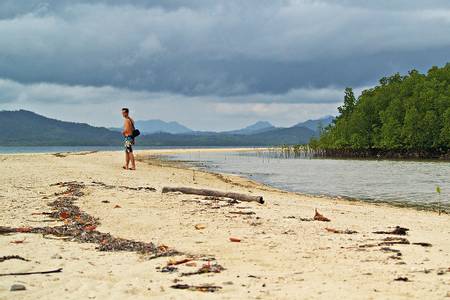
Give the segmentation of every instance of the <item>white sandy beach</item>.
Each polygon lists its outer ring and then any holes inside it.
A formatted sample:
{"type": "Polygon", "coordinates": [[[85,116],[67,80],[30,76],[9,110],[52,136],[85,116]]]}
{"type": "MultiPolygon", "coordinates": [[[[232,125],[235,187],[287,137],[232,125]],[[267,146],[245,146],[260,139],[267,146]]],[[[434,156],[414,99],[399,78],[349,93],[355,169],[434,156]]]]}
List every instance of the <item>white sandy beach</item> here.
{"type": "MultiPolygon", "coordinates": [[[[63,224],[46,216],[32,213],[51,211],[47,205],[63,188],[51,185],[60,182],[75,181],[87,184],[84,195],[75,203],[84,211],[98,218],[101,224],[97,230],[125,238],[165,245],[185,254],[174,257],[165,257],[149,260],[147,256],[133,252],[99,252],[94,244],[74,242],[40,234],[23,233],[0,235],[0,256],[19,255],[31,261],[11,260],[0,262],[0,273],[42,271],[63,268],[61,273],[0,277],[0,299],[146,299],[150,298],[177,299],[409,299],[442,299],[450,296],[450,215],[360,202],[306,196],[282,191],[236,176],[212,174],[193,170],[157,160],[139,161],[137,171],[121,170],[123,152],[99,152],[58,156],[50,154],[26,154],[0,155],[0,205],[1,209],[0,226],[22,227],[51,226],[63,224]],[[223,190],[264,196],[265,204],[243,202],[231,205],[224,201],[212,201],[200,196],[161,193],[162,186],[185,186],[223,190]],[[199,260],[178,266],[178,271],[171,273],[158,272],[169,260],[190,257],[214,257],[225,270],[221,272],[180,277],[182,272],[196,271],[204,262],[199,260]],[[405,237],[411,244],[379,245],[388,235],[373,234],[378,230],[391,230],[398,225],[410,229],[405,237]],[[214,293],[174,289],[170,286],[178,283],[196,285],[211,284],[222,287],[214,293]],[[316,209],[332,222],[310,221],[316,209]],[[341,234],[330,232],[324,228],[357,230],[357,234],[341,234]],[[157,192],[124,189],[120,187],[155,187],[157,192]],[[12,284],[23,284],[26,291],[9,291],[12,284]],[[94,181],[117,187],[108,189],[101,186],[89,185],[94,181]],[[423,247],[412,243],[430,243],[432,247],[423,247]],[[240,243],[229,241],[230,236],[241,239],[240,243]],[[196,224],[205,225],[204,229],[195,229],[196,224]],[[395,281],[399,278],[407,278],[407,281],[395,281]]],[[[165,153],[169,150],[148,150],[139,152],[139,158],[165,153]]],[[[198,150],[170,150],[171,151],[222,151],[216,149],[198,150]]]]}

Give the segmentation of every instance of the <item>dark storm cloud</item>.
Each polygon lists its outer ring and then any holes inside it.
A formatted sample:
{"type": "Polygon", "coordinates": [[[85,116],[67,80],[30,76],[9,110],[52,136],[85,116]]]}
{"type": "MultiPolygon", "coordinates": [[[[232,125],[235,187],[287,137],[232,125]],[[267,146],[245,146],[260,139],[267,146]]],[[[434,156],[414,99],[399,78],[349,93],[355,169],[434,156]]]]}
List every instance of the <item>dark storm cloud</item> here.
{"type": "MultiPolygon", "coordinates": [[[[424,70],[434,64],[442,65],[449,59],[450,47],[450,1],[388,1],[324,0],[284,1],[280,0],[218,1],[203,0],[185,1],[170,0],[158,1],[83,1],[63,0],[45,1],[31,0],[25,1],[7,0],[0,3],[0,77],[25,84],[44,82],[64,85],[105,86],[152,92],[162,92],[192,96],[210,95],[211,99],[243,95],[263,94],[280,95],[296,89],[341,88],[345,86],[366,86],[374,83],[379,77],[399,71],[404,72],[412,68],[424,70]]],[[[285,100],[279,96],[279,102],[306,102],[311,99],[285,100]]]]}

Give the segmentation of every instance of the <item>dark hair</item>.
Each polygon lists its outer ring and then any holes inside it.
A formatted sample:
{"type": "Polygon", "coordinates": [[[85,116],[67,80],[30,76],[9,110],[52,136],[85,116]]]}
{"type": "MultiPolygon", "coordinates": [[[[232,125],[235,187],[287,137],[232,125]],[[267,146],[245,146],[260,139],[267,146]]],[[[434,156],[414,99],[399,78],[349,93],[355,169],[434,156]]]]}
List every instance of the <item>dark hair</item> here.
{"type": "Polygon", "coordinates": [[[123,111],[127,113],[129,113],[129,109],[127,108],[122,108],[122,112],[123,111]]]}

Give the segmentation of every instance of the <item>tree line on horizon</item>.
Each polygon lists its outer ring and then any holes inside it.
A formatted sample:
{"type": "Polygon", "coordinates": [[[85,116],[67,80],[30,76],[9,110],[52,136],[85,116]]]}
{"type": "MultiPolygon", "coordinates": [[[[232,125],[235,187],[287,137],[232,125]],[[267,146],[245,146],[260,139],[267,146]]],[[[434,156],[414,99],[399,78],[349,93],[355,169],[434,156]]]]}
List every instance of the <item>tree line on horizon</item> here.
{"type": "Polygon", "coordinates": [[[319,138],[311,141],[310,145],[316,149],[336,151],[373,151],[446,153],[450,148],[450,62],[443,67],[433,67],[424,75],[415,70],[411,70],[405,77],[397,73],[389,77],[383,77],[375,87],[365,90],[356,100],[352,88],[345,88],[344,104],[338,108],[339,114],[329,126],[323,129],[319,138]]]}

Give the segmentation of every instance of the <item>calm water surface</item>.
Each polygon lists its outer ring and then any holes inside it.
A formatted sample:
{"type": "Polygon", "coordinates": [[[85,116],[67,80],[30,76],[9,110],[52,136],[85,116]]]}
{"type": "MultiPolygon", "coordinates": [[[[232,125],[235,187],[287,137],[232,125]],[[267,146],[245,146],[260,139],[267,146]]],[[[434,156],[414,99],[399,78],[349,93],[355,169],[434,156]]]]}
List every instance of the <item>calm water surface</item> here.
{"type": "Polygon", "coordinates": [[[245,176],[281,189],[308,194],[346,197],[368,201],[387,202],[395,204],[419,206],[426,208],[437,208],[439,200],[443,209],[450,212],[450,162],[414,161],[367,160],[346,160],[295,158],[275,158],[269,153],[258,152],[253,153],[237,153],[229,152],[215,153],[195,152],[170,156],[171,159],[187,161],[202,169],[245,176]],[[438,185],[441,189],[441,195],[435,191],[438,185]]]}

